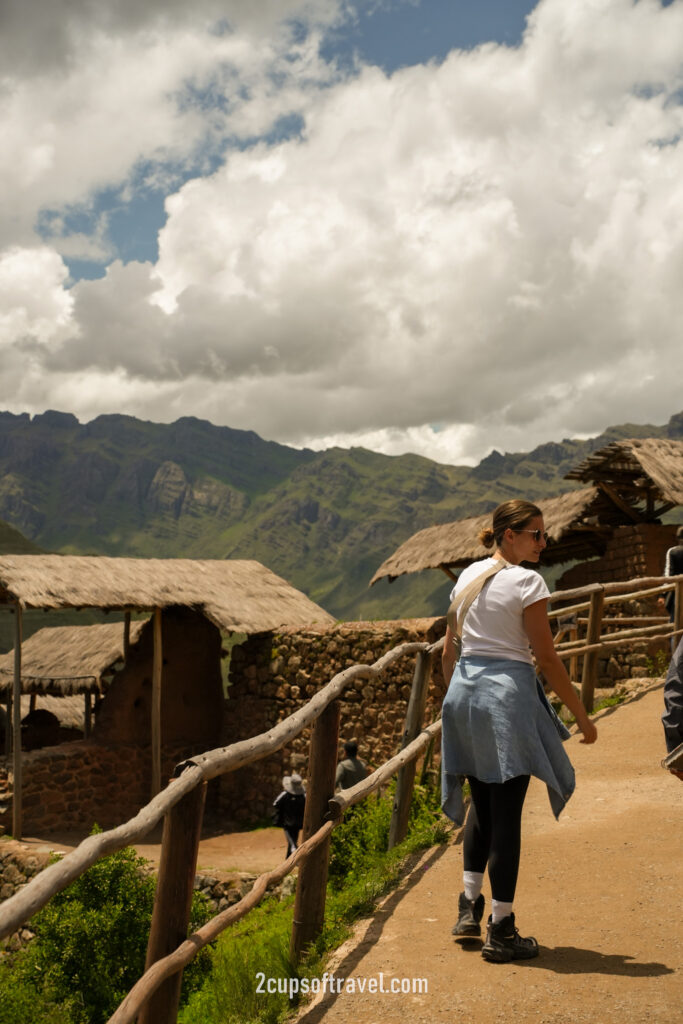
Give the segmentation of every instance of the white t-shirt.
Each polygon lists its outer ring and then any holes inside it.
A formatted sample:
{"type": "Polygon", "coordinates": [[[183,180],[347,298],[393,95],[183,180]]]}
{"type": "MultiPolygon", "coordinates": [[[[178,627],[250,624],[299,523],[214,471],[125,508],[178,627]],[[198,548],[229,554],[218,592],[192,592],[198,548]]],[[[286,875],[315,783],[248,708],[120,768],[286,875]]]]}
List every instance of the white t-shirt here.
{"type": "MultiPolygon", "coordinates": [[[[477,655],[516,660],[533,663],[527,635],[524,629],[522,613],[526,607],[540,600],[548,598],[550,593],[545,581],[536,571],[518,566],[509,566],[501,570],[484,584],[483,589],[474,601],[466,615],[462,632],[462,656],[477,655]]],[[[451,593],[451,600],[469,583],[495,563],[492,557],[471,564],[460,575],[451,593]]]]}

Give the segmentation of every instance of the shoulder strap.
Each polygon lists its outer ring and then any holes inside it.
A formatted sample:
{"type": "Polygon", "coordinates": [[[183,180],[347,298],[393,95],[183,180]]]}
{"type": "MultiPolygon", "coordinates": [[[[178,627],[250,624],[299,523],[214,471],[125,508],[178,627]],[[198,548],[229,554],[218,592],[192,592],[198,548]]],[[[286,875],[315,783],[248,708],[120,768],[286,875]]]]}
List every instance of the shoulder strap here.
{"type": "Polygon", "coordinates": [[[470,607],[483,588],[486,582],[499,571],[510,565],[504,558],[496,561],[495,565],[490,567],[463,588],[453,599],[449,607],[447,615],[447,621],[453,635],[461,639],[462,635],[462,629],[465,617],[470,607]]]}

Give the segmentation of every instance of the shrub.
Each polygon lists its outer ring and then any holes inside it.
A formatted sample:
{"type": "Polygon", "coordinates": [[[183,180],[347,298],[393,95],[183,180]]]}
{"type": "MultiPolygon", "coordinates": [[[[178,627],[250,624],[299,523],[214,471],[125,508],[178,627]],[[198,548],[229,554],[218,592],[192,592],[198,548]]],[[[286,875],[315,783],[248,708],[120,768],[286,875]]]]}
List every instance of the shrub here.
{"type": "MultiPolygon", "coordinates": [[[[32,925],[37,937],[0,969],[0,1004],[14,1000],[17,1007],[11,1024],[34,1024],[41,1019],[32,1011],[24,1015],[22,1000],[32,992],[38,1004],[45,1007],[45,1024],[61,1024],[62,1019],[77,1024],[104,1024],[143,972],[156,883],[154,877],[146,869],[146,862],[128,847],[100,860],[70,886],[57,895],[33,918],[32,925]]],[[[199,984],[211,965],[209,951],[202,951],[184,975],[184,997],[199,984]]],[[[206,901],[194,894],[191,930],[210,918],[206,901]]]]}

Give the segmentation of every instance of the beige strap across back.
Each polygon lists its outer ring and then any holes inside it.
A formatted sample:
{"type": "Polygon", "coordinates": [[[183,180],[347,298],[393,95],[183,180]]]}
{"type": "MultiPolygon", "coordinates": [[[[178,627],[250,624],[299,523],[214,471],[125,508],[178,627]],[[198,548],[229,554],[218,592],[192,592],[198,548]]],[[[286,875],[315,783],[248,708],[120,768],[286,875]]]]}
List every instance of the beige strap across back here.
{"type": "Polygon", "coordinates": [[[455,645],[459,649],[462,637],[462,628],[467,612],[487,581],[498,572],[511,564],[502,558],[497,560],[495,565],[490,567],[472,581],[459,593],[452,600],[447,613],[447,622],[453,636],[455,645]]]}

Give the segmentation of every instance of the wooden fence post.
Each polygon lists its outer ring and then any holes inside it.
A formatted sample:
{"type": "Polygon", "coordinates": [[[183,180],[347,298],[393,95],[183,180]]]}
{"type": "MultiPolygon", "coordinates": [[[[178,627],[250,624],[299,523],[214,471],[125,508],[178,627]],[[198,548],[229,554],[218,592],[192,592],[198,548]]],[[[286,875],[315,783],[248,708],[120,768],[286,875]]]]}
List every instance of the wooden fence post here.
{"type": "MultiPolygon", "coordinates": [[[[676,580],[674,595],[674,610],[673,629],[678,630],[683,629],[683,577],[676,580]]],[[[675,647],[680,642],[680,637],[675,637],[673,641],[675,647]]]]}
{"type": "MultiPolygon", "coordinates": [[[[597,663],[599,654],[598,650],[586,651],[583,658],[583,667],[581,687],[581,699],[585,709],[589,712],[593,710],[597,663]]],[[[587,645],[598,643],[601,632],[605,596],[603,588],[591,593],[586,640],[587,645]]]]}
{"type": "MultiPolygon", "coordinates": [[[[578,669],[579,659],[577,655],[572,655],[569,660],[569,672],[570,680],[574,683],[578,681],[578,669]]],[[[578,641],[579,633],[578,624],[570,627],[569,636],[570,641],[578,641]]]]}
{"type": "MultiPolygon", "coordinates": [[[[340,706],[338,700],[334,700],[323,711],[313,726],[310,746],[308,783],[303,830],[303,841],[307,840],[324,824],[328,811],[328,802],[334,794],[338,744],[339,739],[340,706]]],[[[294,917],[290,945],[290,958],[293,964],[298,964],[303,951],[317,936],[323,928],[328,873],[330,842],[329,838],[311,853],[299,869],[294,910],[294,917]]]]}
{"type": "Polygon", "coordinates": [[[13,696],[13,718],[12,723],[13,741],[12,745],[13,765],[12,823],[12,835],[15,840],[21,839],[23,823],[22,785],[21,703],[22,677],[22,609],[18,601],[15,608],[14,665],[13,696]]]}
{"type": "MultiPolygon", "coordinates": [[[[203,782],[195,787],[165,815],[160,863],[145,966],[146,971],[158,960],[173,952],[187,937],[207,783],[203,782]]],[[[163,983],[146,1004],[138,1018],[138,1024],[176,1024],[182,979],[181,970],[163,983]]]]}
{"type": "MultiPolygon", "coordinates": [[[[402,741],[400,749],[404,748],[417,737],[422,728],[429,683],[431,676],[431,652],[422,650],[417,656],[402,741]]],[[[391,849],[405,838],[407,831],[416,770],[416,762],[412,761],[398,771],[390,827],[388,848],[391,849]]]]}
{"type": "Polygon", "coordinates": [[[153,618],[153,656],[151,722],[151,797],[157,796],[161,789],[161,749],[162,745],[161,728],[161,700],[163,659],[162,636],[162,613],[160,607],[155,607],[153,618]]]}

